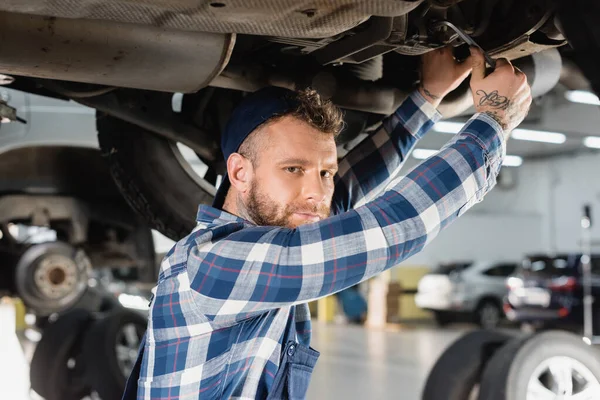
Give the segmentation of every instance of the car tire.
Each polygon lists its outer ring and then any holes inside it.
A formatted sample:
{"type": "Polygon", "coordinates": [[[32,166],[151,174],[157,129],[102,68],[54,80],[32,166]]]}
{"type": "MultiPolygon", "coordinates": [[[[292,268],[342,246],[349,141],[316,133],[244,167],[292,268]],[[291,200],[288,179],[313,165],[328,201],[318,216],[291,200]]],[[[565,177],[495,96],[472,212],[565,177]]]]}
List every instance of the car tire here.
{"type": "MultiPolygon", "coordinates": [[[[546,369],[545,365],[554,365],[554,368],[576,368],[578,374],[585,370],[586,379],[594,379],[595,395],[580,398],[598,398],[600,394],[600,352],[582,341],[581,337],[570,333],[559,331],[547,331],[534,335],[530,335],[512,340],[497,351],[487,364],[482,377],[478,400],[519,400],[531,398],[528,394],[529,388],[537,381],[536,387],[540,392],[545,385],[552,386],[551,383],[558,383],[560,379],[555,382],[550,369],[546,369]]],[[[573,384],[573,377],[569,383],[576,391],[579,386],[573,384]]],[[[546,398],[553,398],[550,391],[547,387],[546,398]]],[[[563,398],[557,393],[555,398],[563,398]]]]}
{"type": "MultiPolygon", "coordinates": [[[[81,309],[86,310],[92,313],[113,311],[115,309],[119,309],[123,307],[116,297],[112,293],[100,291],[97,288],[89,287],[79,301],[69,310],[81,309]]],[[[58,314],[54,313],[47,316],[37,316],[34,325],[39,331],[43,331],[48,325],[55,321],[58,314]]]]}
{"type": "Polygon", "coordinates": [[[83,333],[93,320],[92,312],[82,309],[74,309],[61,314],[52,322],[48,322],[33,354],[30,366],[30,380],[32,389],[47,400],[79,400],[91,393],[91,389],[83,378],[83,372],[85,365],[81,356],[81,348],[83,333]],[[74,366],[72,360],[76,361],[74,366]]]}
{"type": "Polygon", "coordinates": [[[201,187],[192,178],[177,159],[172,146],[172,142],[135,125],[98,112],[97,121],[98,139],[103,156],[107,159],[112,176],[129,205],[146,220],[150,227],[157,230],[173,240],[178,240],[190,233],[194,227],[198,204],[211,204],[214,196],[201,187]]]}
{"type": "Polygon", "coordinates": [[[486,362],[493,354],[495,350],[499,348],[510,339],[510,335],[498,332],[480,330],[465,334],[448,347],[438,359],[430,372],[426,381],[421,400],[468,400],[480,378],[486,362]]]}
{"type": "Polygon", "coordinates": [[[84,338],[83,353],[87,367],[85,373],[86,380],[94,391],[104,400],[120,399],[124,391],[129,372],[124,370],[129,365],[132,369],[137,357],[139,344],[147,326],[147,319],[137,312],[126,309],[117,309],[103,316],[99,317],[89,329],[84,338]],[[127,341],[127,332],[123,331],[129,327],[133,327],[130,333],[136,337],[137,343],[130,343],[121,347],[132,356],[124,365],[117,354],[117,346],[121,345],[121,341],[127,341]]]}
{"type": "Polygon", "coordinates": [[[436,323],[439,327],[443,327],[448,325],[453,322],[452,316],[447,312],[441,311],[435,311],[434,314],[434,318],[436,322],[436,323]]]}
{"type": "Polygon", "coordinates": [[[485,300],[479,304],[475,313],[476,323],[483,329],[496,329],[500,323],[502,319],[503,314],[502,310],[499,305],[495,302],[491,300],[485,300]]]}
{"type": "Polygon", "coordinates": [[[593,90],[600,96],[600,25],[597,24],[600,19],[600,3],[594,1],[582,0],[571,0],[559,2],[557,12],[562,30],[569,42],[569,44],[575,51],[575,62],[589,81],[593,90]]]}

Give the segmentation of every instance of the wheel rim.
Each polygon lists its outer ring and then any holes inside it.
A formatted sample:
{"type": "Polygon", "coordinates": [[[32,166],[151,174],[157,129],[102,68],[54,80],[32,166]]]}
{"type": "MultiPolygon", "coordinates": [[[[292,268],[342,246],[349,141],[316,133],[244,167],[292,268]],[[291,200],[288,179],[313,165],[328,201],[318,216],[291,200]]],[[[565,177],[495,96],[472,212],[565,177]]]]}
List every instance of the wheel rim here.
{"type": "Polygon", "coordinates": [[[544,360],[534,371],[528,383],[527,392],[527,400],[590,400],[600,398],[600,383],[588,367],[573,358],[566,356],[556,356],[544,360]]]}
{"type": "Polygon", "coordinates": [[[44,257],[35,270],[34,275],[34,283],[36,287],[45,298],[52,300],[63,298],[73,291],[79,280],[79,271],[75,261],[70,258],[57,254],[54,254],[44,257]]]}
{"type": "Polygon", "coordinates": [[[121,371],[125,377],[129,376],[134,366],[137,359],[139,347],[143,333],[135,323],[127,323],[118,331],[115,350],[118,364],[121,371]]]}
{"type": "Polygon", "coordinates": [[[223,175],[217,175],[212,168],[205,163],[191,148],[180,143],[170,142],[170,146],[177,161],[192,180],[205,191],[214,196],[221,181],[223,175]],[[207,179],[209,175],[214,175],[216,179],[207,179]]]}
{"type": "Polygon", "coordinates": [[[71,306],[83,295],[87,288],[89,272],[91,268],[91,264],[88,258],[82,250],[76,251],[72,257],[48,249],[46,244],[33,245],[23,256],[20,267],[23,273],[17,275],[17,289],[24,302],[39,315],[46,315],[64,310],[71,306]]]}
{"type": "Polygon", "coordinates": [[[495,327],[498,325],[500,317],[499,312],[496,306],[489,304],[483,306],[480,312],[480,319],[482,327],[491,328],[495,327]]]}

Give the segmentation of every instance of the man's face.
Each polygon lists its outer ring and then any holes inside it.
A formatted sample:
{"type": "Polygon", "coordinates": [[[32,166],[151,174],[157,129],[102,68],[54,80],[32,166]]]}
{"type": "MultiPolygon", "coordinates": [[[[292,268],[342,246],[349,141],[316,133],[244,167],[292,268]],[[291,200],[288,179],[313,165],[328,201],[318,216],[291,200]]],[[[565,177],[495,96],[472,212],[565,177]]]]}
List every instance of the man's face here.
{"type": "Polygon", "coordinates": [[[320,132],[306,123],[296,118],[288,116],[266,126],[261,133],[260,148],[257,153],[251,184],[245,200],[247,211],[254,222],[259,225],[282,226],[293,228],[303,224],[316,222],[329,216],[334,187],[334,176],[337,171],[337,155],[335,141],[333,135],[320,132]]]}

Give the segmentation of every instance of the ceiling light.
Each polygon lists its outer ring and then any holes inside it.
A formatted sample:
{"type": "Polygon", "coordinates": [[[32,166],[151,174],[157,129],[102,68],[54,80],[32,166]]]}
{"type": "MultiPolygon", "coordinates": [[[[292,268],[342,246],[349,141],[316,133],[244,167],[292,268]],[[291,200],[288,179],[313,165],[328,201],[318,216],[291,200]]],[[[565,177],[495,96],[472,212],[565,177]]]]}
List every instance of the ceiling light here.
{"type": "MultiPolygon", "coordinates": [[[[440,150],[426,149],[415,149],[412,154],[413,157],[417,159],[426,159],[437,153],[440,150]]],[[[511,155],[507,155],[504,159],[503,164],[504,166],[513,167],[517,167],[522,165],[523,161],[522,157],[518,156],[511,155]]]]}
{"type": "Polygon", "coordinates": [[[600,149],[600,137],[594,136],[589,136],[584,139],[584,144],[586,147],[600,149]]]}
{"type": "Polygon", "coordinates": [[[562,133],[543,131],[523,129],[516,129],[512,132],[511,137],[518,140],[522,140],[540,142],[558,144],[563,144],[566,140],[566,136],[562,133]]]}
{"type": "Polygon", "coordinates": [[[573,90],[565,92],[565,98],[569,101],[576,103],[595,105],[600,105],[600,100],[597,95],[593,93],[588,91],[578,90],[573,90]]]}
{"type": "Polygon", "coordinates": [[[424,149],[416,149],[412,151],[412,156],[417,159],[426,159],[438,152],[438,150],[424,149]]]}
{"type": "Polygon", "coordinates": [[[460,132],[464,125],[464,123],[456,122],[441,121],[434,124],[433,129],[434,131],[442,133],[446,133],[455,134],[460,132]]]}
{"type": "Polygon", "coordinates": [[[523,159],[519,156],[509,155],[505,156],[502,166],[513,167],[518,167],[522,165],[523,161],[523,159]]]}
{"type": "MultiPolygon", "coordinates": [[[[523,129],[515,129],[511,135],[514,139],[560,144],[565,142],[566,136],[561,133],[542,131],[523,129]]],[[[464,123],[458,122],[451,122],[444,121],[436,123],[433,127],[434,131],[442,133],[455,134],[459,133],[464,126],[464,123]]]]}

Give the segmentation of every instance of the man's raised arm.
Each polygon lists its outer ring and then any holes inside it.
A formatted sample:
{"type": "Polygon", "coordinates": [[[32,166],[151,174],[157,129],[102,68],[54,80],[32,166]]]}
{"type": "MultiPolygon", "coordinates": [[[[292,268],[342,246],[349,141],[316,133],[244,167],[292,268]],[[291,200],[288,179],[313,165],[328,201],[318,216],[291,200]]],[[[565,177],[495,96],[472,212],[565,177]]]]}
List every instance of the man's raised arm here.
{"type": "Polygon", "coordinates": [[[231,318],[235,315],[247,315],[291,304],[308,301],[340,291],[396,265],[407,258],[417,253],[453,221],[485,196],[494,186],[504,157],[507,135],[525,118],[531,102],[530,89],[523,74],[506,61],[498,60],[496,71],[486,77],[483,57],[477,52],[471,84],[478,112],[444,148],[389,186],[382,195],[360,207],[322,221],[292,229],[268,227],[245,228],[204,244],[188,248],[187,268],[190,290],[200,313],[218,318],[231,318]],[[495,101],[489,101],[489,93],[495,93],[495,101]]]}
{"type": "Polygon", "coordinates": [[[373,199],[383,191],[388,181],[398,176],[402,166],[419,139],[442,117],[436,110],[444,96],[459,86],[472,70],[472,59],[468,59],[459,64],[454,60],[451,48],[442,48],[426,54],[422,57],[421,82],[419,89],[410,94],[395,112],[384,120],[381,127],[372,135],[364,140],[340,161],[332,205],[335,212],[342,212],[360,206],[373,199]]]}

